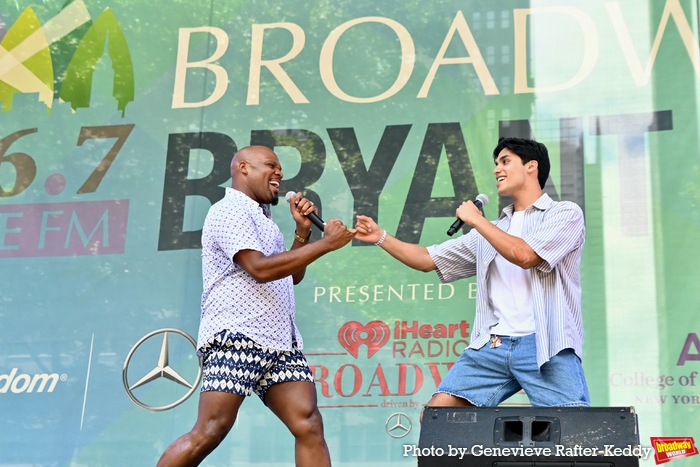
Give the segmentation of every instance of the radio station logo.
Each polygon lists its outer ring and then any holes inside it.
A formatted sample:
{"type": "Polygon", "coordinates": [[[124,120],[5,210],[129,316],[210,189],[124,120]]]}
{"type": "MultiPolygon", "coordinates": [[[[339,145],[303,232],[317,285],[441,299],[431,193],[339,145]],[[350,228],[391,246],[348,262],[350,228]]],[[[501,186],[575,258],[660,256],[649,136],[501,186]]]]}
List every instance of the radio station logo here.
{"type": "Polygon", "coordinates": [[[135,92],[133,63],[124,33],[114,13],[107,7],[94,21],[82,0],[76,0],[66,4],[63,9],[42,26],[32,7],[27,7],[6,31],[0,29],[0,104],[3,111],[11,110],[14,93],[29,94],[36,93],[47,108],[51,109],[56,98],[69,103],[73,109],[90,107],[93,76],[97,64],[107,51],[114,72],[113,85],[113,95],[123,116],[128,103],[134,101],[135,92]]]}
{"type": "MultiPolygon", "coordinates": [[[[468,345],[469,329],[469,323],[463,319],[460,323],[436,324],[419,323],[418,321],[396,321],[394,325],[392,351],[392,356],[411,358],[416,356],[427,357],[449,356],[457,358],[468,345]]],[[[382,321],[376,320],[365,324],[355,321],[347,322],[339,328],[338,339],[340,345],[344,348],[356,359],[360,358],[360,349],[364,344],[367,348],[367,358],[371,358],[382,348],[387,344],[392,333],[388,325],[382,321]]]]}
{"type": "Polygon", "coordinates": [[[341,326],[338,333],[338,341],[354,358],[358,359],[360,346],[367,345],[367,358],[371,358],[375,354],[389,341],[390,330],[386,323],[377,320],[364,325],[356,321],[350,321],[341,326]]]}
{"type": "MultiPolygon", "coordinates": [[[[62,9],[41,22],[32,6],[27,6],[10,26],[0,22],[0,107],[4,113],[12,110],[14,96],[18,94],[36,94],[40,102],[51,110],[56,100],[69,103],[73,111],[89,107],[98,62],[109,59],[113,73],[113,96],[123,117],[128,103],[134,101],[135,92],[133,63],[125,35],[113,11],[108,7],[93,19],[83,0],[66,1],[62,9]]],[[[121,254],[125,251],[129,206],[129,199],[100,200],[86,197],[78,201],[5,204],[0,208],[0,258],[121,254]]],[[[54,198],[75,187],[77,196],[96,192],[133,129],[135,124],[112,124],[96,126],[82,126],[77,135],[77,146],[83,148],[71,154],[71,160],[78,155],[85,158],[84,164],[95,168],[86,178],[82,171],[62,171],[46,164],[49,154],[35,154],[22,149],[40,141],[43,132],[37,127],[20,129],[8,135],[0,134],[0,164],[5,175],[0,191],[0,198],[11,198],[42,185],[46,194],[54,198]],[[106,140],[114,140],[113,146],[106,140]]]]}
{"type": "Polygon", "coordinates": [[[440,384],[443,377],[469,343],[470,325],[465,321],[446,323],[429,323],[416,321],[395,321],[392,327],[379,319],[364,324],[357,321],[344,322],[338,329],[338,342],[345,352],[330,352],[306,353],[309,357],[324,357],[317,362],[310,362],[310,366],[321,397],[328,403],[320,405],[324,408],[341,408],[351,406],[402,409],[420,409],[423,403],[423,396],[416,395],[423,389],[431,391],[440,384]],[[357,397],[361,398],[359,402],[349,400],[357,397]],[[380,400],[366,399],[379,396],[380,400]]]}

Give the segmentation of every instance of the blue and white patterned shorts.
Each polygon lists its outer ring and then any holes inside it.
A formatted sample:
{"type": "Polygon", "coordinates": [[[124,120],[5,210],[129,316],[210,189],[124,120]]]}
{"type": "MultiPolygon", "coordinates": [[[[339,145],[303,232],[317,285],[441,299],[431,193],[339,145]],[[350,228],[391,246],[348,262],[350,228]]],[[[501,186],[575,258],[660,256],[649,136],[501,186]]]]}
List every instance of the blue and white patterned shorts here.
{"type": "Polygon", "coordinates": [[[241,333],[233,334],[229,331],[224,331],[214,336],[202,349],[203,371],[201,392],[216,391],[248,396],[254,391],[264,403],[265,394],[273,384],[292,381],[314,382],[313,376],[305,357],[294,341],[292,351],[279,350],[263,347],[241,333]]]}

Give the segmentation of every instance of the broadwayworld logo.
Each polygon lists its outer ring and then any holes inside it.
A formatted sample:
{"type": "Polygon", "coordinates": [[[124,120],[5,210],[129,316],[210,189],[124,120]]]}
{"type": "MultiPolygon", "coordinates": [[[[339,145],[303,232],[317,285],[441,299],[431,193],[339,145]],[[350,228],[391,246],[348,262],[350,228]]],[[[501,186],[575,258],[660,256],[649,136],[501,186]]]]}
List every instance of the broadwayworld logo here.
{"type": "Polygon", "coordinates": [[[650,439],[655,452],[654,458],[657,465],[679,459],[691,456],[698,455],[698,450],[693,437],[651,437],[650,439]]]}
{"type": "Polygon", "coordinates": [[[108,7],[93,21],[82,0],[71,1],[57,14],[42,25],[31,7],[27,7],[9,29],[5,30],[0,20],[0,103],[3,111],[11,111],[13,95],[17,93],[26,94],[37,93],[39,101],[51,109],[56,98],[70,103],[73,110],[89,107],[94,72],[98,63],[105,53],[105,42],[114,73],[113,84],[113,96],[117,101],[117,108],[124,114],[127,104],[134,100],[134,74],[132,60],[124,33],[113,12],[108,7]]]}

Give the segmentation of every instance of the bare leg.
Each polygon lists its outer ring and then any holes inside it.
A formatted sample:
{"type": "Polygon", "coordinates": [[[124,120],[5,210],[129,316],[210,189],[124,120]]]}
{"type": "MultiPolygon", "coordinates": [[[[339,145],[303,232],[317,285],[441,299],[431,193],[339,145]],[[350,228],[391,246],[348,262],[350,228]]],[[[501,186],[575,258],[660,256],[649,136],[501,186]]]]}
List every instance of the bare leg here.
{"type": "Polygon", "coordinates": [[[174,441],[165,451],[158,462],[157,467],[187,467],[199,465],[205,457],[213,451],[227,435],[234,423],[239,409],[244,399],[244,396],[221,392],[210,391],[200,393],[197,421],[191,431],[174,441]]]}
{"type": "Polygon", "coordinates": [[[295,438],[295,459],[297,467],[330,467],[331,463],[328,448],[324,439],[322,417],[318,409],[315,384],[310,382],[286,382],[273,385],[266,394],[265,402],[272,411],[287,427],[295,438]]]}

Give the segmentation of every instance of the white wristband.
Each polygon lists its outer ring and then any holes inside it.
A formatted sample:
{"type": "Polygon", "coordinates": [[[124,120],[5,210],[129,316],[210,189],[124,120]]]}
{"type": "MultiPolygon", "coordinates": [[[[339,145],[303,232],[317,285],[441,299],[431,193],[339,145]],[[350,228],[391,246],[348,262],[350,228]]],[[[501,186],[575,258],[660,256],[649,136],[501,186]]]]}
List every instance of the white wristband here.
{"type": "Polygon", "coordinates": [[[382,244],[385,240],[387,235],[387,232],[388,231],[384,230],[382,235],[379,240],[374,244],[377,246],[381,246],[382,244]]]}

